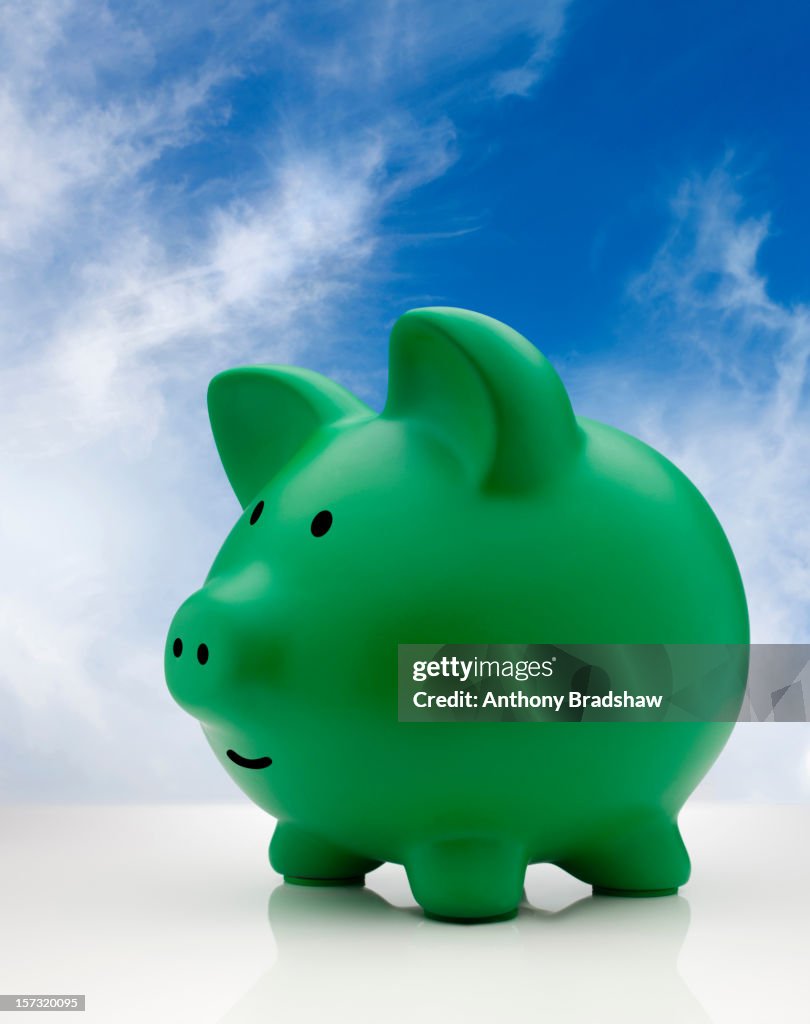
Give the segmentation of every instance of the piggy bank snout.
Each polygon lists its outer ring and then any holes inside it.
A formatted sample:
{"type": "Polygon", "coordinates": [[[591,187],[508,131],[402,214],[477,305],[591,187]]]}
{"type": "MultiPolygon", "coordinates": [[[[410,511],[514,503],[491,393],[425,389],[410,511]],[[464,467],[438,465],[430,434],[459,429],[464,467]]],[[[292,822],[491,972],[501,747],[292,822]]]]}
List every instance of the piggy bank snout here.
{"type": "Polygon", "coordinates": [[[269,663],[271,656],[268,644],[272,637],[271,619],[255,587],[226,587],[208,584],[187,599],[175,615],[168,632],[165,657],[166,678],[171,695],[186,710],[200,719],[221,712],[248,672],[269,663]]]}
{"type": "Polygon", "coordinates": [[[167,670],[173,663],[185,670],[193,670],[195,664],[202,668],[209,663],[212,645],[217,647],[218,660],[221,664],[224,647],[221,627],[216,622],[216,608],[209,608],[210,601],[203,595],[195,594],[185,602],[176,614],[169,629],[167,657],[167,670]]]}

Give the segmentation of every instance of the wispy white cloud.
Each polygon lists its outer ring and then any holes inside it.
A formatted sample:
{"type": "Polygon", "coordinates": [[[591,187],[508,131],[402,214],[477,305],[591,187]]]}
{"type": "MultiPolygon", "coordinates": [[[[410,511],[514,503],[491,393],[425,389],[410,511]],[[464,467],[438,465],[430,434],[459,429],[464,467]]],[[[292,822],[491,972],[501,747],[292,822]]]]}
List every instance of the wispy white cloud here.
{"type": "Polygon", "coordinates": [[[3,128],[3,145],[0,151],[0,249],[19,250],[38,243],[53,246],[58,229],[76,231],[79,218],[137,180],[138,174],[167,148],[186,145],[203,127],[227,117],[227,107],[211,102],[216,88],[237,72],[229,63],[211,59],[184,73],[167,76],[158,84],[145,84],[159,54],[142,31],[118,22],[102,0],[29,4],[11,0],[0,13],[0,58],[4,70],[0,84],[0,122],[3,128]]]}
{"type": "MultiPolygon", "coordinates": [[[[342,30],[334,34],[335,4],[316,3],[325,34],[320,38],[295,35],[289,38],[289,58],[312,68],[314,87],[325,93],[346,89],[378,98],[381,92],[388,101],[417,93],[439,95],[444,103],[462,89],[466,97],[482,98],[512,94],[526,95],[538,82],[560,44],[570,0],[549,0],[532,4],[521,0],[472,0],[451,10],[444,4],[414,3],[409,0],[384,0],[373,5],[349,0],[337,6],[342,30]],[[513,52],[507,44],[516,44],[513,52]]],[[[318,18],[310,5],[301,17],[318,18]]]]}
{"type": "Polygon", "coordinates": [[[275,358],[290,358],[298,341],[296,319],[352,288],[352,274],[373,252],[373,155],[366,154],[370,167],[320,166],[303,159],[291,159],[281,167],[274,186],[251,203],[238,201],[211,211],[205,236],[197,240],[196,251],[179,261],[171,257],[166,240],[140,224],[129,223],[103,251],[104,260],[89,259],[81,269],[81,289],[66,310],[53,317],[37,357],[38,371],[34,374],[29,360],[5,374],[0,386],[5,394],[6,414],[28,428],[8,441],[12,449],[56,453],[104,436],[136,436],[147,445],[154,439],[165,394],[192,374],[196,383],[224,362],[248,358],[256,342],[257,330],[269,333],[275,358]],[[57,416],[63,429],[52,430],[57,416]]]}
{"type": "Polygon", "coordinates": [[[534,42],[527,58],[522,64],[501,70],[494,75],[491,82],[491,87],[495,95],[499,98],[512,95],[522,97],[528,96],[541,80],[558,47],[565,23],[566,7],[562,4],[556,4],[535,12],[536,18],[533,27],[534,42]]]}
{"type": "Polygon", "coordinates": [[[414,189],[444,173],[457,157],[452,105],[453,80],[469,72],[492,94],[478,63],[512,38],[526,36],[526,53],[558,33],[563,3],[553,0],[525,17],[518,4],[477,3],[462,9],[456,23],[427,4],[331,5],[322,39],[299,31],[297,5],[222,2],[170,5],[145,0],[133,5],[93,0],[10,0],[0,11],[0,431],[0,466],[6,499],[0,506],[0,650],[0,793],[7,797],[230,795],[231,788],[208,758],[192,723],[170,704],[162,679],[162,636],[174,608],[203,575],[236,512],[217,467],[204,412],[205,385],[214,371],[237,362],[296,360],[314,333],[326,335],[370,278],[385,273],[384,212],[414,189]],[[232,100],[240,85],[269,71],[275,75],[264,114],[241,147],[234,144],[232,100]],[[213,157],[210,171],[193,152],[196,146],[213,157]],[[436,102],[435,81],[448,102],[436,102]]]}
{"type": "Polygon", "coordinates": [[[673,203],[674,228],[648,271],[632,284],[634,299],[650,312],[645,325],[651,368],[659,382],[636,414],[650,442],[659,445],[697,481],[723,521],[738,557],[749,596],[753,637],[756,642],[802,642],[810,633],[810,522],[805,513],[810,482],[802,467],[810,466],[810,414],[807,403],[810,344],[810,309],[803,304],[786,306],[772,298],[756,262],[768,232],[768,217],[747,215],[737,181],[724,165],[706,177],[684,181],[673,203]]]}
{"type": "MultiPolygon", "coordinates": [[[[742,190],[745,180],[734,176],[728,159],[707,176],[695,176],[681,183],[672,202],[672,229],[648,269],[630,283],[632,333],[606,362],[571,373],[579,411],[613,423],[639,436],[673,460],[697,484],[719,516],[738,559],[748,597],[753,641],[761,643],[806,643],[810,634],[810,488],[810,408],[808,404],[808,358],[810,354],[810,308],[803,304],[786,305],[773,298],[757,260],[769,235],[769,217],[747,213],[742,190]]],[[[806,728],[752,725],[738,729],[729,749],[709,780],[714,792],[787,799],[808,791],[802,765],[807,747],[806,728]]]]}

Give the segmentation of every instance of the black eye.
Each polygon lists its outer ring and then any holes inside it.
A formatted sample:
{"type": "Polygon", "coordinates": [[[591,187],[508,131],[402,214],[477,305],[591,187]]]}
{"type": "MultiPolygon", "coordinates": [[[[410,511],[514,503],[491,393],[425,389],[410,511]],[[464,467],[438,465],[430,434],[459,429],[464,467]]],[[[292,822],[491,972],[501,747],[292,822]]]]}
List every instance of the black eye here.
{"type": "Polygon", "coordinates": [[[314,537],[320,537],[327,533],[332,524],[333,518],[331,512],[327,510],[322,510],[314,516],[311,525],[311,531],[314,537]]]}
{"type": "Polygon", "coordinates": [[[261,515],[264,507],[264,501],[259,501],[252,511],[249,522],[251,526],[257,522],[261,515]]]}

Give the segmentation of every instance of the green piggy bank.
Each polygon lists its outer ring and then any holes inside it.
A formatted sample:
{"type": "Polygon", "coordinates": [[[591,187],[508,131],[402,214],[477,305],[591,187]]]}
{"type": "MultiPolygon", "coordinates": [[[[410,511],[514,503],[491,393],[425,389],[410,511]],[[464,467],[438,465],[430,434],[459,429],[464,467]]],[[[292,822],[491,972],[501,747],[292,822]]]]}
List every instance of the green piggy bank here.
{"type": "MultiPolygon", "coordinates": [[[[386,860],[404,865],[415,899],[430,916],[464,921],[511,917],[520,903],[527,864],[551,861],[606,895],[664,895],[686,882],[691,866],[677,826],[677,813],[727,741],[734,721],[511,721],[404,722],[398,716],[397,656],[400,643],[730,644],[748,646],[748,618],[743,585],[728,541],[707,502],[681,472],[653,449],[614,428],[575,416],[563,385],[549,362],[520,334],[491,318],[461,309],[427,308],[403,314],[391,332],[388,398],[379,415],[342,387],[312,371],[274,366],[232,369],[213,378],[207,400],[218,452],[243,511],[200,589],[181,606],[169,630],[164,664],[174,700],[199,720],[214,754],[241,790],[278,820],[269,849],[272,866],[291,884],[353,885],[386,860]]],[[[743,699],[745,673],[732,681],[738,703],[743,699]]]]}

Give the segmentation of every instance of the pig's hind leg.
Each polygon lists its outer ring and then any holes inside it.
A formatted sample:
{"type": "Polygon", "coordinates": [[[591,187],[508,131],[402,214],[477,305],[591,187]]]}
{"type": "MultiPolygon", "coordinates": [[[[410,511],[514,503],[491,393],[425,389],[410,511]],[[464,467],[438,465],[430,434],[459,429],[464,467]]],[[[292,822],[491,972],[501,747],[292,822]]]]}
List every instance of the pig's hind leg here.
{"type": "Polygon", "coordinates": [[[270,844],[269,854],[271,865],[288,883],[315,886],[346,885],[363,885],[365,880],[365,874],[379,866],[381,862],[360,856],[337,846],[328,840],[302,829],[290,822],[280,821],[277,825],[270,844]]]}
{"type": "Polygon", "coordinates": [[[628,818],[594,833],[587,844],[571,856],[559,861],[558,866],[593,886],[594,894],[639,897],[672,895],[689,879],[690,861],[676,822],[659,812],[649,811],[628,818]]]}

